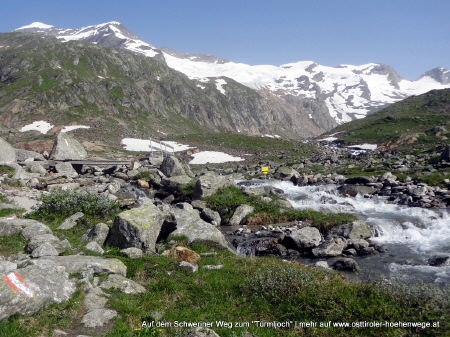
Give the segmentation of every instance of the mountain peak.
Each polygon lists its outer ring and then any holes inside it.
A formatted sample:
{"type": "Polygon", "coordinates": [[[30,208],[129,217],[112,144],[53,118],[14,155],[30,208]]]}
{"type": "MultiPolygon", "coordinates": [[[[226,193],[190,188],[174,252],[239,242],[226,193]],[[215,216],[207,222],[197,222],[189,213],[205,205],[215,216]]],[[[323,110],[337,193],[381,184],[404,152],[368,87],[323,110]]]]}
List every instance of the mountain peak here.
{"type": "Polygon", "coordinates": [[[34,22],[29,25],[24,26],[14,30],[15,31],[27,29],[47,29],[54,28],[54,26],[45,24],[40,22],[34,22]]]}
{"type": "Polygon", "coordinates": [[[419,80],[425,77],[429,77],[440,83],[444,85],[449,84],[450,84],[450,70],[441,67],[437,67],[422,74],[419,78],[419,80]]]}

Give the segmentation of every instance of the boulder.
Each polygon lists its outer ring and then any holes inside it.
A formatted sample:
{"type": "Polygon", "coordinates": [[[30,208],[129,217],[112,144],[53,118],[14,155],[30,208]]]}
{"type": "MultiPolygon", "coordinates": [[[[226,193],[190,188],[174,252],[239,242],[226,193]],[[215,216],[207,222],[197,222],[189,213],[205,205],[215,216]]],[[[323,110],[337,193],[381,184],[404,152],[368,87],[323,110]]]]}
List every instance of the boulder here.
{"type": "Polygon", "coordinates": [[[45,256],[58,256],[59,252],[51,243],[46,241],[47,242],[43,242],[40,246],[33,250],[31,255],[33,258],[37,258],[45,256]]]}
{"type": "Polygon", "coordinates": [[[181,261],[178,266],[178,268],[187,272],[194,273],[198,271],[198,265],[190,263],[185,261],[181,261]]]}
{"type": "Polygon", "coordinates": [[[86,249],[100,254],[103,255],[104,251],[99,244],[95,241],[90,241],[85,247],[86,249]]]}
{"type": "Polygon", "coordinates": [[[343,238],[338,237],[340,238],[333,238],[325,241],[315,248],[312,249],[312,252],[315,257],[333,257],[341,255],[343,251],[347,244],[347,241],[343,238]]]}
{"type": "Polygon", "coordinates": [[[11,236],[19,234],[23,236],[26,240],[30,240],[34,236],[42,234],[51,234],[52,232],[50,228],[42,223],[35,220],[27,219],[17,219],[0,219],[0,236],[11,236]]]}
{"type": "Polygon", "coordinates": [[[357,220],[347,224],[342,225],[335,227],[328,233],[328,237],[333,237],[340,236],[349,239],[353,240],[360,239],[367,239],[371,237],[372,233],[369,226],[365,221],[361,220],[357,220]]]}
{"type": "Polygon", "coordinates": [[[44,268],[52,266],[63,266],[68,273],[79,273],[89,269],[93,269],[94,273],[103,275],[104,274],[118,274],[126,277],[126,266],[119,260],[114,258],[110,259],[95,256],[73,255],[67,256],[60,256],[42,257],[38,259],[28,261],[28,265],[40,266],[44,268]]]}
{"type": "Polygon", "coordinates": [[[50,154],[50,159],[53,160],[82,160],[87,157],[87,153],[83,146],[76,140],[74,138],[63,132],[60,132],[57,137],[54,143],[52,150],[50,154]]]}
{"type": "Polygon", "coordinates": [[[101,288],[109,289],[114,288],[119,289],[126,294],[134,294],[143,293],[147,290],[142,286],[135,282],[120,275],[114,274],[110,274],[107,279],[100,284],[101,288]]]}
{"type": "Polygon", "coordinates": [[[301,176],[300,175],[296,170],[290,167],[284,166],[282,166],[277,169],[274,175],[274,176],[276,179],[287,180],[291,180],[296,179],[301,176]]]}
{"type": "Polygon", "coordinates": [[[247,205],[243,204],[243,205],[238,206],[234,212],[233,215],[229,221],[228,225],[233,226],[238,226],[246,216],[254,211],[254,207],[247,205]]]}
{"type": "Polygon", "coordinates": [[[108,323],[113,318],[117,316],[117,312],[115,310],[105,309],[93,309],[83,316],[81,322],[84,326],[89,328],[102,327],[103,325],[108,323]]]}
{"type": "Polygon", "coordinates": [[[109,226],[103,223],[99,223],[85,233],[81,238],[84,241],[94,241],[103,246],[105,241],[108,236],[110,230],[109,226]]]}
{"type": "Polygon", "coordinates": [[[65,248],[57,237],[51,234],[40,234],[32,237],[28,244],[26,245],[25,250],[26,251],[30,253],[31,253],[36,249],[45,243],[52,245],[56,250],[59,254],[65,251],[65,248]]]}
{"type": "Polygon", "coordinates": [[[446,254],[440,253],[442,254],[435,254],[430,257],[428,261],[428,264],[431,266],[442,267],[446,266],[450,266],[450,254],[446,254]]]}
{"type": "Polygon", "coordinates": [[[232,177],[227,177],[215,174],[215,173],[210,171],[205,174],[199,177],[195,185],[193,193],[193,198],[198,199],[210,196],[217,192],[219,188],[222,188],[231,185],[235,184],[232,177]]]}
{"type": "Polygon", "coordinates": [[[23,162],[28,159],[32,158],[33,160],[44,161],[45,159],[43,155],[39,153],[22,149],[14,149],[16,153],[16,160],[19,162],[23,162]]]}
{"type": "Polygon", "coordinates": [[[322,237],[318,229],[314,227],[305,227],[300,229],[292,231],[290,234],[285,236],[283,243],[286,247],[298,250],[305,250],[316,247],[321,243],[322,237]]]}
{"type": "Polygon", "coordinates": [[[178,175],[180,176],[176,176],[164,179],[161,181],[161,185],[160,192],[165,195],[175,194],[178,195],[181,191],[182,188],[186,187],[191,183],[192,179],[186,175],[178,175]]]}
{"type": "Polygon", "coordinates": [[[182,261],[188,262],[192,264],[198,265],[200,261],[201,257],[195,252],[187,248],[178,246],[179,247],[175,247],[170,250],[163,252],[163,256],[169,257],[177,260],[182,261]]]}
{"type": "Polygon", "coordinates": [[[359,194],[365,195],[366,194],[372,194],[375,192],[375,188],[372,186],[366,186],[356,185],[344,184],[346,185],[342,185],[339,189],[339,191],[343,196],[348,195],[352,197],[356,197],[359,194]]]}
{"type": "Polygon", "coordinates": [[[84,217],[84,213],[80,212],[78,212],[68,217],[70,218],[65,219],[63,222],[57,229],[61,230],[65,230],[70,229],[76,226],[79,220],[84,217]]]}
{"type": "Polygon", "coordinates": [[[30,266],[25,268],[12,271],[2,277],[0,289],[0,321],[16,314],[25,315],[29,315],[51,304],[69,300],[76,290],[76,286],[74,282],[69,281],[67,273],[61,268],[51,265],[49,265],[44,268],[37,266],[30,266]]]}
{"type": "Polygon", "coordinates": [[[180,176],[185,176],[186,174],[185,170],[184,170],[182,165],[178,159],[176,157],[172,156],[166,156],[160,166],[160,171],[164,173],[167,177],[180,176]]]}
{"type": "Polygon", "coordinates": [[[150,201],[146,201],[142,206],[123,212],[116,216],[108,238],[106,244],[111,246],[118,247],[122,249],[131,247],[135,247],[143,250],[146,252],[155,252],[155,244],[163,223],[165,219],[165,215],[155,206],[150,201]]]}
{"type": "Polygon", "coordinates": [[[352,177],[354,178],[349,178],[344,181],[344,184],[359,184],[364,185],[372,182],[369,178],[365,177],[352,177]]]}
{"type": "Polygon", "coordinates": [[[170,234],[175,235],[184,235],[189,239],[189,243],[196,242],[203,242],[213,244],[217,246],[234,252],[224,235],[215,227],[201,219],[199,215],[195,212],[191,212],[177,208],[171,208],[170,213],[173,217],[174,221],[176,224],[176,229],[170,234]]]}
{"type": "Polygon", "coordinates": [[[198,327],[193,330],[183,335],[182,337],[220,337],[216,332],[210,329],[202,327],[198,327]]]}
{"type": "Polygon", "coordinates": [[[221,217],[219,213],[209,208],[205,208],[201,211],[200,216],[201,218],[206,221],[212,224],[213,225],[217,226],[221,224],[221,217]]]}
{"type": "Polygon", "coordinates": [[[355,271],[359,270],[359,267],[357,263],[354,259],[350,258],[340,258],[337,260],[331,265],[333,269],[338,270],[342,270],[355,271]]]}
{"type": "Polygon", "coordinates": [[[12,162],[10,163],[16,162],[16,153],[14,148],[7,142],[4,139],[0,138],[0,162],[12,162]]]}
{"type": "Polygon", "coordinates": [[[134,247],[129,247],[131,248],[122,249],[120,252],[126,255],[131,259],[137,259],[142,257],[143,255],[143,254],[142,250],[134,247]]]}
{"type": "Polygon", "coordinates": [[[78,176],[78,174],[77,172],[69,162],[60,162],[56,164],[55,167],[56,172],[61,173],[65,173],[67,176],[68,177],[74,178],[78,176]]]}

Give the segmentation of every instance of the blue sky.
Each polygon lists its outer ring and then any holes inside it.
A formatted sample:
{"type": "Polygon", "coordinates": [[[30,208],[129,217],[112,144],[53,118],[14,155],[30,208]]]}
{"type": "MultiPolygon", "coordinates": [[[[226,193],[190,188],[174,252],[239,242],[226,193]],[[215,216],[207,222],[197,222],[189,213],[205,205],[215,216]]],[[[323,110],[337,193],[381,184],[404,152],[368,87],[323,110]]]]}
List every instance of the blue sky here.
{"type": "Polygon", "coordinates": [[[358,65],[373,62],[382,63],[392,66],[403,78],[414,80],[424,72],[438,66],[450,69],[450,0],[308,0],[140,0],[79,0],[75,1],[57,0],[1,0],[0,32],[7,32],[36,21],[62,28],[77,28],[112,21],[119,21],[144,41],[158,47],[164,46],[183,52],[210,54],[236,62],[252,64],[268,64],[277,65],[306,60],[329,66],[344,64],[358,65]]]}

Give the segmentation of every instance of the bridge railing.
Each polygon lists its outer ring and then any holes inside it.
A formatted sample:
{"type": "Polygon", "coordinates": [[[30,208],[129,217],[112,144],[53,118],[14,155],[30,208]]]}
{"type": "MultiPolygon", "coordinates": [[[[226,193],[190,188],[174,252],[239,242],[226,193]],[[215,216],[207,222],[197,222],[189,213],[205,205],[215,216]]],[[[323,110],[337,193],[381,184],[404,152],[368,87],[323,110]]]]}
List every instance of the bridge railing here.
{"type": "Polygon", "coordinates": [[[165,156],[174,155],[174,147],[171,146],[161,141],[149,137],[150,145],[149,143],[150,152],[150,156],[153,157],[153,151],[156,150],[162,153],[163,157],[165,156]]]}

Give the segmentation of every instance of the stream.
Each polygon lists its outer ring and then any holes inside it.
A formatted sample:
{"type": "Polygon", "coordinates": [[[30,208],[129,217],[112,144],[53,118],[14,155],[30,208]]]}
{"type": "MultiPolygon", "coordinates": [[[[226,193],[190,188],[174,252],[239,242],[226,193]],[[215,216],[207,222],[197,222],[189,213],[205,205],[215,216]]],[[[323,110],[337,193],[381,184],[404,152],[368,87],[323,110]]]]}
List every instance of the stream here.
{"type": "MultiPolygon", "coordinates": [[[[378,275],[411,278],[418,278],[428,283],[450,284],[450,266],[435,267],[428,265],[428,261],[434,254],[450,255],[450,214],[449,209],[430,209],[411,207],[385,203],[386,198],[381,197],[365,198],[360,195],[353,198],[340,196],[335,185],[305,186],[295,186],[290,182],[274,180],[260,180],[248,187],[269,185],[283,190],[285,194],[279,195],[290,201],[295,209],[311,209],[326,213],[336,213],[343,212],[352,214],[372,225],[375,230],[373,239],[383,244],[388,248],[388,252],[370,256],[354,257],[361,269],[357,277],[364,278],[378,275]]],[[[313,264],[318,260],[299,258],[302,263],[313,264]]]]}

